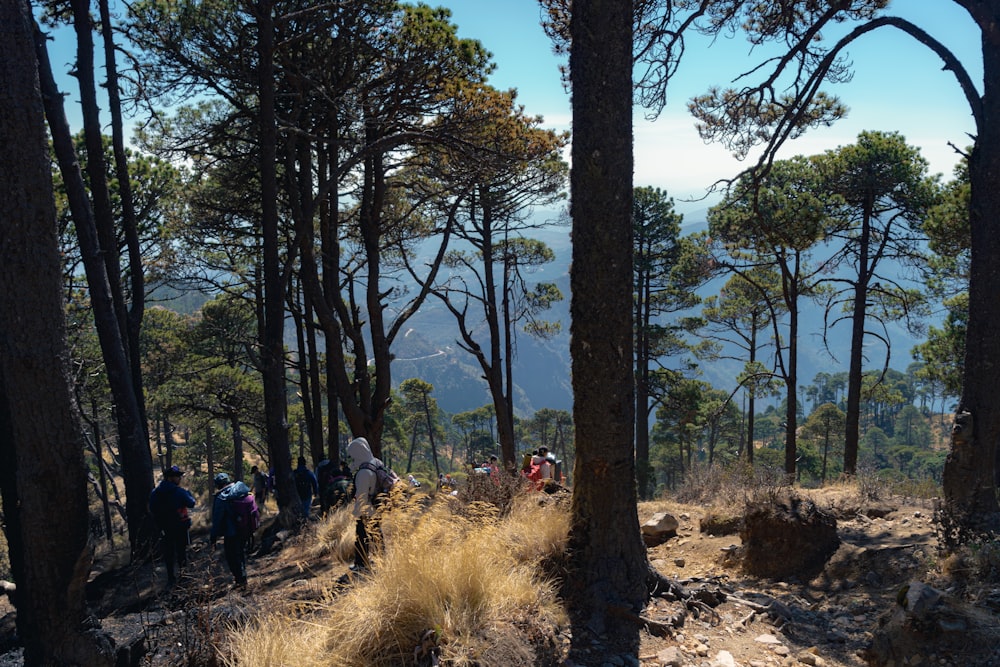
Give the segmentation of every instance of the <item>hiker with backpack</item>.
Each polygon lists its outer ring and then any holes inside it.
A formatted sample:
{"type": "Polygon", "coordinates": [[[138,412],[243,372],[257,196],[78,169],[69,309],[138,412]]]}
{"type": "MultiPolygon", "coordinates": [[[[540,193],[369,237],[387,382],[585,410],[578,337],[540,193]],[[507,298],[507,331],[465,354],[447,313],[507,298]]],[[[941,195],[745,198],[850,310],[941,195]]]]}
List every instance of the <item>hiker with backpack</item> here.
{"type": "Polygon", "coordinates": [[[306,466],[306,460],[304,456],[299,456],[297,462],[298,466],[293,472],[293,477],[297,493],[302,505],[303,516],[307,521],[309,518],[313,497],[319,493],[318,481],[315,474],[306,466]]]}
{"type": "Polygon", "coordinates": [[[167,575],[167,585],[171,588],[176,582],[175,565],[179,571],[186,565],[187,547],[189,543],[189,530],[191,526],[189,511],[196,503],[194,496],[180,485],[183,473],[177,465],[163,470],[163,478],[159,485],[151,492],[149,500],[149,510],[161,534],[161,548],[167,575]]]}
{"type": "Polygon", "coordinates": [[[400,481],[398,476],[381,461],[372,454],[368,441],[361,436],[351,441],[347,448],[347,454],[357,467],[354,479],[355,494],[352,512],[357,519],[354,564],[349,568],[355,572],[366,572],[369,568],[373,534],[378,534],[381,540],[379,507],[388,497],[390,490],[400,481]]]}
{"type": "Polygon", "coordinates": [[[210,533],[210,542],[214,548],[219,537],[223,538],[224,555],[229,569],[234,578],[236,587],[244,590],[247,585],[246,562],[246,545],[259,524],[259,516],[253,496],[246,484],[238,480],[234,482],[226,472],[219,472],[214,479],[214,484],[217,490],[213,501],[212,522],[210,533]]]}
{"type": "Polygon", "coordinates": [[[346,506],[352,498],[351,488],[352,480],[352,474],[346,461],[339,466],[325,459],[317,467],[316,475],[318,479],[320,494],[321,515],[325,516],[331,511],[346,506]]]}

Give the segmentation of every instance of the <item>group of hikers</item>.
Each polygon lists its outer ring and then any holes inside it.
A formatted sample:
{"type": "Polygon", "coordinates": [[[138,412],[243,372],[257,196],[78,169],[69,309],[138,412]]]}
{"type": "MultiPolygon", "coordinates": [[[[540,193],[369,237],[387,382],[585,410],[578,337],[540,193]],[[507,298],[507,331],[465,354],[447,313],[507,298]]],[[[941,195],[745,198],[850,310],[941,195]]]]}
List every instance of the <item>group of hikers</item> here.
{"type": "MultiPolygon", "coordinates": [[[[305,520],[309,519],[314,498],[319,497],[321,514],[354,502],[353,513],[357,518],[355,556],[351,571],[367,571],[372,535],[378,530],[376,510],[390,488],[399,478],[373,454],[366,438],[356,438],[347,446],[347,455],[357,468],[354,474],[346,461],[339,467],[327,460],[321,461],[314,472],[307,467],[305,458],[300,456],[292,475],[305,520]]],[[[266,500],[273,487],[273,475],[264,474],[256,465],[251,470],[252,489],[223,471],[215,475],[209,541],[213,548],[222,538],[224,558],[238,588],[247,588],[246,556],[254,538],[266,500]]],[[[176,584],[178,573],[185,567],[192,523],[189,511],[197,505],[194,495],[182,485],[183,471],[175,464],[163,470],[163,479],[150,494],[148,506],[161,536],[161,550],[169,588],[176,584]]]]}
{"type": "MultiPolygon", "coordinates": [[[[305,520],[310,518],[314,499],[318,496],[321,515],[353,502],[352,512],[356,519],[355,559],[349,570],[355,573],[367,572],[373,536],[380,534],[378,509],[400,478],[373,454],[367,439],[359,437],[348,443],[345,461],[339,466],[325,459],[318,464],[315,472],[309,469],[304,456],[299,456],[292,476],[305,520]],[[355,465],[353,477],[348,460],[355,465]]],[[[252,487],[222,471],[215,475],[209,541],[213,548],[222,538],[224,558],[238,588],[247,588],[246,555],[252,545],[268,495],[273,491],[273,472],[264,473],[254,465],[250,474],[252,487]]],[[[173,465],[163,470],[163,479],[149,497],[149,511],[161,533],[161,550],[169,587],[174,586],[179,572],[186,564],[192,521],[189,512],[197,504],[194,495],[180,484],[184,474],[178,466],[173,465]]],[[[562,482],[561,463],[544,446],[524,456],[520,473],[533,483],[534,488],[543,488],[549,482],[562,482]]],[[[489,461],[474,467],[472,471],[495,476],[500,472],[496,457],[492,456],[489,461]]],[[[450,492],[457,486],[450,474],[442,474],[438,483],[439,490],[450,492]]],[[[420,487],[412,474],[408,476],[410,487],[420,487]]]]}

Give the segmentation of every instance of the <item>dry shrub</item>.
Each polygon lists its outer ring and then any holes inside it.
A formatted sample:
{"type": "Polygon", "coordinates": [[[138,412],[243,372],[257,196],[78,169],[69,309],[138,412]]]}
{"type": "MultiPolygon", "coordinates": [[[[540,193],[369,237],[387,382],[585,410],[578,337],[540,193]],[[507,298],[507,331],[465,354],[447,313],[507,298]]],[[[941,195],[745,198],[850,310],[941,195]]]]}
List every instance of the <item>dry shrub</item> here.
{"type": "Polygon", "coordinates": [[[442,664],[483,666],[531,663],[532,649],[523,637],[536,635],[525,628],[543,628],[566,622],[555,596],[555,582],[545,579],[535,564],[564,547],[569,523],[567,512],[555,506],[538,506],[536,499],[524,498],[514,501],[504,518],[496,506],[482,502],[457,512],[458,498],[441,495],[431,505],[405,497],[394,500],[395,507],[383,516],[384,548],[373,553],[371,575],[356,579],[343,593],[331,584],[329,602],[316,607],[309,617],[296,620],[280,610],[248,628],[235,631],[227,649],[231,665],[294,664],[301,667],[348,665],[359,667],[415,664],[415,651],[439,654],[442,664]]]}
{"type": "Polygon", "coordinates": [[[529,485],[528,481],[520,475],[512,475],[504,473],[494,475],[476,474],[469,476],[464,484],[459,487],[459,498],[466,503],[485,502],[496,506],[502,516],[510,511],[516,499],[524,495],[529,485]]]}
{"type": "Polygon", "coordinates": [[[295,665],[299,667],[317,667],[330,664],[321,648],[328,639],[328,632],[322,625],[303,620],[283,612],[262,615],[242,628],[232,630],[229,634],[224,648],[218,652],[219,662],[227,667],[255,664],[260,665],[295,665]]]}
{"type": "Polygon", "coordinates": [[[951,569],[949,573],[958,580],[967,579],[973,580],[980,584],[995,584],[1000,583],[1000,536],[993,534],[979,536],[958,548],[952,555],[951,569]]]}
{"type": "Polygon", "coordinates": [[[869,466],[860,466],[855,477],[858,489],[858,494],[862,502],[870,502],[883,500],[891,495],[891,484],[888,480],[881,476],[877,470],[869,466]]]}
{"type": "Polygon", "coordinates": [[[348,562],[353,558],[356,521],[349,507],[342,507],[330,511],[310,528],[311,536],[304,541],[309,547],[306,557],[313,559],[330,556],[341,562],[348,562]]]}
{"type": "Polygon", "coordinates": [[[688,471],[680,488],[673,494],[677,502],[725,508],[741,508],[750,505],[773,500],[790,487],[790,483],[782,470],[766,466],[750,466],[744,460],[727,465],[697,465],[688,471]]]}

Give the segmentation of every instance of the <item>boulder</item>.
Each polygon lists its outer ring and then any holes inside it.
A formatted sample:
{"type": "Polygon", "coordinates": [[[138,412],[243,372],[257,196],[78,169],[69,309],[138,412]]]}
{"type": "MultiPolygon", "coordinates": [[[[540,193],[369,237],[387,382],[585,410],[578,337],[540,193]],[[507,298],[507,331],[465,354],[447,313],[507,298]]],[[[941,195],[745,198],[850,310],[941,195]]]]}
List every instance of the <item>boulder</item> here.
{"type": "Polygon", "coordinates": [[[881,667],[929,662],[932,656],[947,657],[950,664],[958,664],[968,667],[984,667],[1000,664],[1000,648],[997,644],[997,638],[1000,634],[1000,622],[994,614],[965,602],[918,581],[912,581],[898,591],[896,605],[880,617],[870,645],[863,653],[868,666],[881,667]]]}
{"type": "Polygon", "coordinates": [[[835,517],[819,509],[815,503],[792,492],[788,492],[770,501],[764,501],[748,507],[740,533],[743,544],[743,566],[750,574],[780,580],[794,576],[805,580],[820,572],[840,545],[835,517]]]}
{"type": "Polygon", "coordinates": [[[676,536],[679,525],[677,518],[670,514],[665,512],[661,512],[655,514],[646,522],[641,526],[641,531],[644,543],[648,547],[656,546],[665,542],[669,539],[676,536]]]}

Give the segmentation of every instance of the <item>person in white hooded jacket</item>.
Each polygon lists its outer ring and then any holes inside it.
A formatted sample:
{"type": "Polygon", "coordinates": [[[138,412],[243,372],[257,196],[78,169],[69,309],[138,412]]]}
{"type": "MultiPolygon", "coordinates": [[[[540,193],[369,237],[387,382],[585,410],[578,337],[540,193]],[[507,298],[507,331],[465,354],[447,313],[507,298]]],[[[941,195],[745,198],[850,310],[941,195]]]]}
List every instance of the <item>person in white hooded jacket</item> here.
{"type": "Polygon", "coordinates": [[[367,571],[369,564],[369,556],[371,545],[371,533],[380,530],[375,510],[377,489],[377,477],[374,467],[381,463],[372,453],[368,441],[361,436],[351,441],[347,447],[347,454],[356,470],[354,481],[355,492],[352,511],[357,520],[356,527],[355,558],[350,570],[357,571],[367,571]]]}

